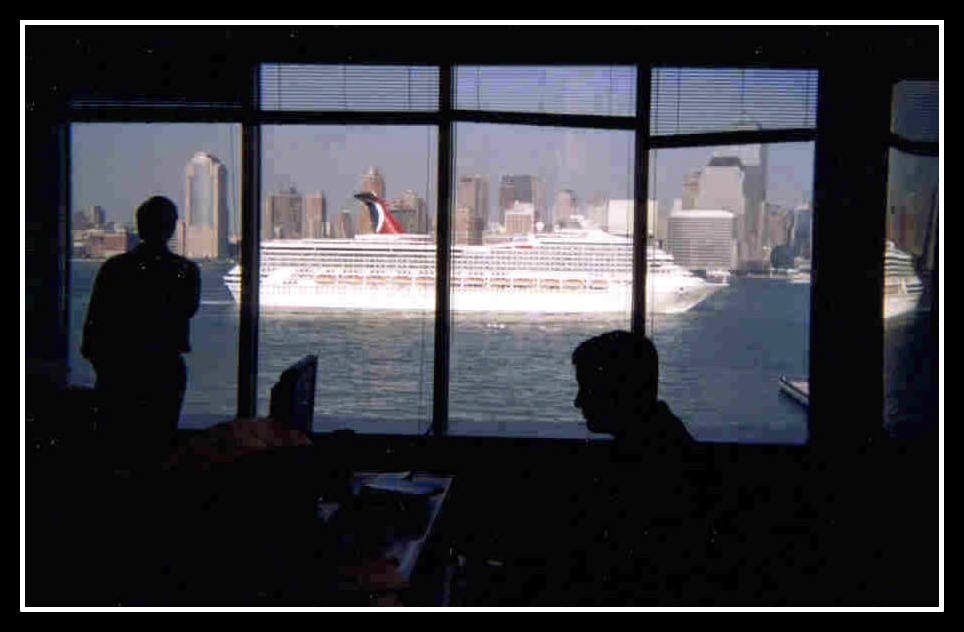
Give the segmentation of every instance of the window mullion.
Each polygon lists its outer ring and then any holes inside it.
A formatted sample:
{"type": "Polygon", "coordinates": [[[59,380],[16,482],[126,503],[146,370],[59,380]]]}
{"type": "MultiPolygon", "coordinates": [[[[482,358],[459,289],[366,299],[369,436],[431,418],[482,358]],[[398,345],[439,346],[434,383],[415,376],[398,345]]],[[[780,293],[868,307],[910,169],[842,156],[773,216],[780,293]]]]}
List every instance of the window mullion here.
{"type": "Polygon", "coordinates": [[[450,245],[451,238],[450,218],[454,147],[454,134],[452,114],[452,65],[442,65],[439,70],[439,105],[437,199],[436,224],[436,298],[434,352],[434,372],[432,433],[436,436],[445,436],[448,425],[448,406],[450,366],[450,245]]]}
{"type": "Polygon", "coordinates": [[[251,98],[242,128],[242,167],[241,244],[241,291],[238,354],[238,376],[237,417],[256,417],[257,411],[257,391],[260,267],[260,212],[261,184],[260,180],[261,160],[261,125],[255,116],[260,98],[260,65],[254,64],[252,70],[251,98]]]}
{"type": "Polygon", "coordinates": [[[648,213],[648,183],[651,83],[650,79],[652,70],[650,65],[637,64],[636,81],[636,123],[634,135],[635,158],[633,167],[634,172],[633,265],[632,331],[645,334],[647,253],[648,213]]]}

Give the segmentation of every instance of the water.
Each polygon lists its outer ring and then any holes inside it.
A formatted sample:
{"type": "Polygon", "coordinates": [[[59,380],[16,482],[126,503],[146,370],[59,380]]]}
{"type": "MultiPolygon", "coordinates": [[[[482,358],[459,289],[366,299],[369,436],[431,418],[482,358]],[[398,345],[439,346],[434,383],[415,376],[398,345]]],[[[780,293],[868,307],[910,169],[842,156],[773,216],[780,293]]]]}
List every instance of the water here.
{"type": "MultiPolygon", "coordinates": [[[[806,376],[808,372],[809,287],[766,278],[735,278],[730,285],[684,314],[651,316],[646,326],[660,354],[660,395],[699,440],[780,443],[804,443],[807,437],[806,410],[779,392],[777,378],[783,374],[806,376]]],[[[350,426],[361,432],[422,433],[431,427],[434,320],[431,313],[359,311],[262,312],[259,335],[258,412],[266,415],[270,389],[284,368],[310,352],[320,356],[314,429],[321,431],[350,426]]],[[[452,323],[450,405],[450,433],[457,434],[588,437],[579,412],[572,406],[577,389],[569,356],[577,344],[590,336],[629,325],[629,317],[507,314],[454,314],[452,323]]],[[[201,308],[192,321],[192,352],[187,355],[189,382],[180,426],[201,428],[231,418],[236,412],[238,311],[221,279],[228,265],[203,264],[201,308]]],[[[100,263],[79,260],[72,264],[71,319],[71,384],[93,386],[94,371],[79,355],[80,336],[92,280],[100,263]]],[[[921,344],[913,323],[887,327],[891,346],[921,344]]],[[[888,356],[904,367],[901,352],[899,348],[888,356]]]]}

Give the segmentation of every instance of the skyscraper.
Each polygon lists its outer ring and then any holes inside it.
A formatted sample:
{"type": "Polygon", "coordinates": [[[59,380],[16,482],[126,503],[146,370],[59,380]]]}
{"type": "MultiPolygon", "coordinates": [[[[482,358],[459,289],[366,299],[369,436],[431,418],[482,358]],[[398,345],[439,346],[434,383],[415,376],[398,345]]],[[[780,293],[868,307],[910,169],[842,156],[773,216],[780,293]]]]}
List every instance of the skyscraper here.
{"type": "Polygon", "coordinates": [[[207,258],[220,258],[228,255],[228,219],[229,215],[228,202],[228,180],[227,169],[215,156],[203,152],[199,152],[194,155],[185,168],[185,199],[182,234],[184,243],[180,249],[186,257],[207,258]]]}
{"type": "Polygon", "coordinates": [[[576,213],[577,203],[575,192],[570,189],[563,189],[556,194],[553,212],[553,223],[557,225],[565,225],[569,220],[572,215],[576,213]]]}
{"type": "Polygon", "coordinates": [[[318,238],[329,237],[331,233],[324,194],[319,192],[305,196],[305,206],[303,236],[306,238],[318,238]]]}
{"type": "Polygon", "coordinates": [[[383,199],[385,198],[386,187],[384,178],[377,168],[373,166],[361,177],[361,192],[370,192],[383,199]]]}
{"type": "Polygon", "coordinates": [[[266,196],[263,212],[261,229],[262,239],[299,239],[305,237],[305,218],[304,199],[293,186],[287,191],[274,193],[266,196]]]}
{"type": "Polygon", "coordinates": [[[489,218],[489,192],[490,182],[488,176],[481,175],[459,176],[457,192],[456,207],[467,209],[464,242],[456,242],[463,243],[482,244],[482,235],[489,218]]]}
{"type": "Polygon", "coordinates": [[[515,202],[531,204],[534,210],[534,221],[538,222],[547,220],[546,184],[539,178],[531,175],[515,175],[511,176],[502,176],[500,185],[499,200],[499,221],[501,225],[506,225],[505,211],[513,209],[515,202]]]}

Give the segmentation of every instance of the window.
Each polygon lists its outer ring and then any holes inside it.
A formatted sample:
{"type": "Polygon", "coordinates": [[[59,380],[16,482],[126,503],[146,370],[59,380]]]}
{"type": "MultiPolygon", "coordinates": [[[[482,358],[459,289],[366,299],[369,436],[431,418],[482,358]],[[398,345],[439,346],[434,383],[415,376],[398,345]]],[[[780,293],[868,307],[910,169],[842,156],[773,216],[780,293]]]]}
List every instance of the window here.
{"type": "Polygon", "coordinates": [[[456,191],[452,224],[451,285],[452,328],[449,432],[453,434],[571,438],[586,438],[589,434],[579,410],[573,406],[576,392],[571,353],[580,342],[605,331],[630,328],[632,304],[633,132],[461,123],[456,126],[456,191]]]}
{"type": "Polygon", "coordinates": [[[910,152],[895,148],[890,149],[887,198],[884,261],[884,383],[885,391],[884,424],[886,432],[901,436],[912,436],[922,431],[935,419],[938,396],[936,329],[933,325],[939,288],[934,286],[940,219],[940,164],[934,148],[939,138],[939,85],[933,81],[901,81],[894,86],[892,112],[892,130],[898,142],[908,141],[924,144],[910,152]]]}
{"type": "MultiPolygon", "coordinates": [[[[256,412],[266,414],[271,388],[284,368],[311,352],[319,357],[314,430],[352,429],[375,433],[424,433],[431,426],[439,398],[445,398],[443,427],[452,434],[588,437],[573,401],[576,389],[569,354],[585,338],[640,321],[662,354],[661,394],[700,439],[799,443],[806,440],[806,410],[778,394],[779,376],[806,378],[809,316],[810,212],[816,85],[815,71],[659,68],[651,70],[649,127],[637,117],[637,68],[630,66],[513,67],[459,66],[445,82],[443,68],[411,66],[260,64],[258,107],[248,113],[260,131],[257,197],[259,293],[256,412]],[[438,160],[452,122],[452,170],[448,190],[449,312],[436,313],[438,192],[443,189],[438,160]],[[646,259],[645,314],[633,316],[633,256],[646,259]],[[642,184],[634,174],[642,147],[646,148],[650,180],[642,184]],[[633,245],[634,223],[646,216],[648,242],[633,245]],[[438,319],[451,326],[447,348],[435,346],[438,319]],[[389,215],[404,237],[373,233],[389,215]],[[378,195],[380,205],[369,207],[355,195],[365,191],[378,195]],[[634,201],[641,192],[648,197],[645,212],[634,212],[634,201]],[[434,370],[445,353],[450,371],[434,370]],[[452,109],[438,107],[450,97],[452,109]]],[[[234,412],[234,342],[246,321],[237,315],[243,272],[236,250],[232,262],[205,262],[207,300],[194,323],[198,351],[190,357],[191,385],[185,407],[185,424],[199,426],[234,412]]],[[[218,130],[227,146],[206,146],[200,131],[186,141],[173,196],[180,199],[187,166],[207,160],[222,163],[230,199],[230,240],[239,241],[241,218],[238,126],[223,124],[126,126],[154,130],[153,140],[112,154],[154,157],[185,129],[218,130]]],[[[113,125],[76,125],[74,167],[87,163],[84,132],[113,125]]],[[[118,181],[105,170],[76,181],[118,181]]],[[[75,185],[75,205],[97,206],[81,197],[84,188],[75,185]]]]}
{"type": "Polygon", "coordinates": [[[240,237],[239,208],[239,126],[223,124],[78,124],[71,125],[71,217],[70,288],[69,379],[71,385],[93,387],[96,377],[91,364],[80,355],[84,322],[93,282],[103,261],[137,245],[135,210],[148,196],[164,195],[178,206],[179,223],[170,244],[172,251],[195,261],[201,268],[200,308],[192,319],[190,333],[191,352],[184,354],[188,376],[180,423],[181,428],[205,427],[233,417],[236,410],[238,311],[221,278],[234,264],[240,237]]]}
{"type": "Polygon", "coordinates": [[[650,224],[650,261],[646,278],[647,330],[660,353],[660,395],[699,440],[799,444],[807,441],[807,408],[781,392],[781,378],[802,382],[808,381],[810,290],[812,254],[810,193],[812,189],[813,143],[785,143],[653,150],[650,154],[650,193],[656,200],[655,225],[650,224]]]}
{"type": "Polygon", "coordinates": [[[267,414],[271,387],[285,368],[308,353],[319,356],[313,425],[316,432],[347,428],[360,432],[384,434],[425,433],[431,425],[436,246],[434,241],[437,132],[433,126],[268,125],[262,128],[262,186],[260,260],[259,409],[267,414]],[[379,224],[389,222],[378,209],[355,196],[365,192],[375,194],[399,228],[400,234],[379,233],[379,224]]]}

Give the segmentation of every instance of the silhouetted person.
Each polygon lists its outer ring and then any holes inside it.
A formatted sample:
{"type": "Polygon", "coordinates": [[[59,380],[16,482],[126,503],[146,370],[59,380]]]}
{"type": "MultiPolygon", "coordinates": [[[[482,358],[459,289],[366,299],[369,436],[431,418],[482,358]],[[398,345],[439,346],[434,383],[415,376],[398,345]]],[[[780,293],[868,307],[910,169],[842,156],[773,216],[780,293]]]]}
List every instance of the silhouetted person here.
{"type": "Polygon", "coordinates": [[[199,305],[200,277],[197,265],[169,251],[166,244],[172,235],[177,221],[177,208],[168,198],[154,196],[141,204],[135,216],[141,243],[130,251],[111,258],[102,265],[95,280],[85,323],[81,353],[92,363],[97,375],[96,388],[101,404],[101,426],[115,461],[128,466],[149,465],[167,449],[177,425],[186,385],[186,369],[182,354],[189,351],[189,324],[199,305]]]}
{"type": "Polygon", "coordinates": [[[708,496],[704,482],[708,463],[702,448],[691,436],[683,424],[657,396],[658,374],[658,353],[647,337],[624,331],[612,331],[582,342],[572,354],[579,389],[574,405],[580,408],[591,432],[611,434],[614,438],[609,456],[596,469],[591,483],[582,490],[581,511],[586,517],[575,537],[583,541],[576,546],[574,565],[583,576],[582,591],[573,597],[601,603],[629,605],[640,603],[692,603],[705,585],[698,569],[709,526],[708,496]]]}

